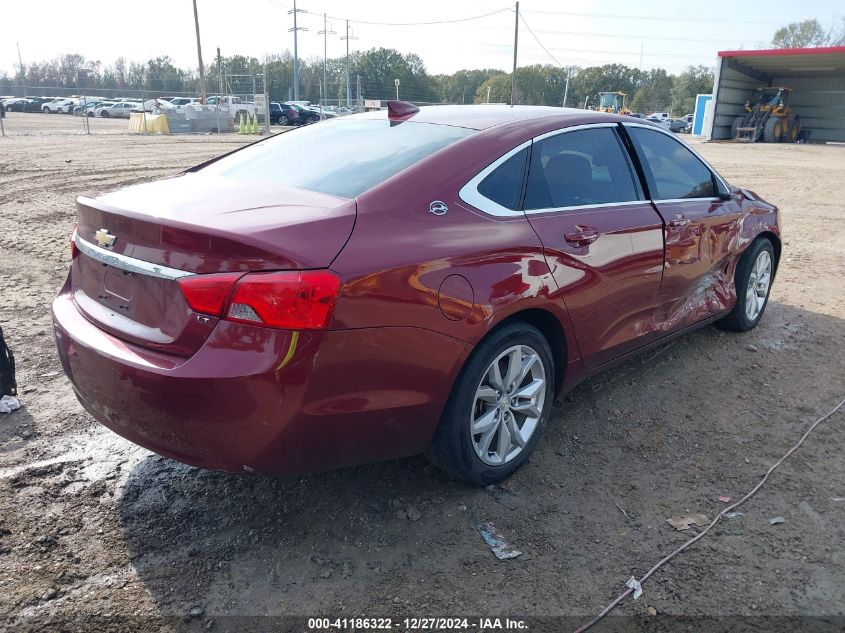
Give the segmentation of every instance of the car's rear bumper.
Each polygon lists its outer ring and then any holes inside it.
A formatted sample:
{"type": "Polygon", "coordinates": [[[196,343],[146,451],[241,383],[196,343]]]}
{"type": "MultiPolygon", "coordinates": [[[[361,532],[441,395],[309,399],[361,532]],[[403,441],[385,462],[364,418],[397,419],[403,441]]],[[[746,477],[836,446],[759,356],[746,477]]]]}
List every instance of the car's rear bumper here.
{"type": "Polygon", "coordinates": [[[454,379],[469,350],[466,344],[441,334],[417,328],[382,328],[300,333],[256,327],[221,321],[201,349],[189,359],[161,354],[128,343],[99,329],[80,313],[66,287],[53,302],[54,332],[61,362],[81,403],[97,420],[124,437],[157,453],[205,468],[270,474],[321,470],[417,454],[427,448],[454,379]]]}

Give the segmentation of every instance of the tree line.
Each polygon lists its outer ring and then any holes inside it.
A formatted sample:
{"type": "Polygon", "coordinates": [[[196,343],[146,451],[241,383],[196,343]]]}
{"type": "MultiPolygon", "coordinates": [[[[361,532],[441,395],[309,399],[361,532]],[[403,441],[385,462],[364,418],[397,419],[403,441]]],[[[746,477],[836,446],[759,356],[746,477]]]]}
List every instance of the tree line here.
{"type": "MultiPolygon", "coordinates": [[[[630,109],[644,112],[671,110],[681,113],[691,111],[695,93],[712,91],[712,70],[702,66],[691,67],[675,76],[662,69],[643,70],[619,64],[581,68],[576,66],[565,68],[539,64],[517,68],[515,98],[520,104],[580,107],[597,103],[598,92],[620,90],[628,94],[630,109]]],[[[138,63],[119,58],[114,63],[106,65],[78,54],[67,54],[53,60],[31,63],[15,75],[0,74],[0,94],[19,94],[24,86],[29,95],[51,95],[59,88],[67,94],[86,91],[101,96],[147,97],[184,94],[198,95],[201,87],[196,69],[178,68],[167,55],[138,63]]],[[[349,60],[350,91],[353,99],[357,98],[359,84],[362,98],[386,99],[395,97],[395,79],[400,79],[399,98],[420,103],[510,103],[512,74],[499,68],[460,70],[451,74],[429,74],[419,56],[383,47],[352,53],[349,60]]],[[[262,59],[237,55],[223,57],[220,62],[209,65],[206,74],[207,94],[227,93],[248,95],[263,89],[261,76],[266,70],[268,94],[273,101],[292,99],[293,58],[288,51],[262,59]]],[[[327,86],[323,86],[323,60],[318,58],[301,59],[299,65],[300,99],[318,102],[322,98],[343,103],[347,94],[346,57],[327,60],[327,86]]]]}
{"type": "MultiPolygon", "coordinates": [[[[327,60],[327,82],[323,86],[323,60],[319,58],[301,59],[299,65],[300,99],[318,102],[322,98],[332,103],[345,101],[347,93],[347,66],[351,98],[361,98],[386,99],[395,97],[395,79],[400,79],[399,98],[419,103],[509,103],[511,96],[511,74],[501,69],[460,70],[451,74],[429,74],[419,55],[383,48],[352,52],[348,61],[344,56],[327,60]]],[[[707,66],[690,66],[680,73],[672,74],[661,68],[643,70],[622,64],[563,68],[546,63],[517,68],[514,101],[521,104],[579,107],[591,106],[597,103],[599,91],[621,91],[627,93],[630,110],[638,112],[668,111],[680,115],[693,111],[696,94],[712,92],[713,71],[707,66]]],[[[31,95],[72,94],[80,91],[103,96],[146,97],[199,93],[200,85],[197,69],[177,67],[167,55],[141,62],[119,58],[109,65],[77,54],[66,54],[56,59],[31,63],[14,74],[0,73],[0,94],[20,94],[24,88],[31,95]]],[[[208,65],[206,76],[208,94],[225,93],[248,95],[263,89],[261,77],[252,78],[265,72],[270,100],[281,101],[292,99],[293,58],[289,51],[261,59],[237,55],[227,56],[208,65]]],[[[816,19],[788,25],[776,31],[771,45],[782,47],[814,46],[845,41],[845,30],[823,29],[816,19]]]]}

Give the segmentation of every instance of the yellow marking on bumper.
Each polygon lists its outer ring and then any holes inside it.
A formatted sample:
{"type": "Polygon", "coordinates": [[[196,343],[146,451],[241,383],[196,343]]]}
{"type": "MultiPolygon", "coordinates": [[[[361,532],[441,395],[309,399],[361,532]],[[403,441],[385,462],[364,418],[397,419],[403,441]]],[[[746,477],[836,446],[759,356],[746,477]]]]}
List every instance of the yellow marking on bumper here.
{"type": "Polygon", "coordinates": [[[291,339],[290,346],[285,356],[275,371],[281,371],[291,360],[296,350],[297,345],[299,336],[299,332],[295,330],[292,334],[291,339]]]}

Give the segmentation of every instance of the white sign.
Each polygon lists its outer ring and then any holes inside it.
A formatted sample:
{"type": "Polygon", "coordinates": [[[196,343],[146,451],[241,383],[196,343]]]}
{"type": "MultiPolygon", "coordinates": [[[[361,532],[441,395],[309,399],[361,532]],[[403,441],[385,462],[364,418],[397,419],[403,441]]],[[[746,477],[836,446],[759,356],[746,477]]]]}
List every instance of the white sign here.
{"type": "Polygon", "coordinates": [[[381,109],[381,101],[379,100],[366,99],[364,102],[364,107],[370,109],[381,109]]]}
{"type": "Polygon", "coordinates": [[[395,79],[394,82],[397,87],[400,85],[400,81],[399,79],[395,79]]]}
{"type": "Polygon", "coordinates": [[[254,104],[256,113],[266,114],[266,109],[267,105],[264,94],[254,94],[254,104]]]}

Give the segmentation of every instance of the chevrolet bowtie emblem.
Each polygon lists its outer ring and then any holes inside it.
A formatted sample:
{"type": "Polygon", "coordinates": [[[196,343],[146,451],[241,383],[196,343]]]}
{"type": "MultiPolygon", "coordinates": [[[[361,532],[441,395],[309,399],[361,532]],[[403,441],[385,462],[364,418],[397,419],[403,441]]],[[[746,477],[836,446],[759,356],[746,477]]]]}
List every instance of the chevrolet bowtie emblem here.
{"type": "Polygon", "coordinates": [[[117,237],[109,232],[108,229],[102,228],[97,230],[95,234],[95,239],[98,245],[104,248],[112,248],[116,241],[117,237]]]}

